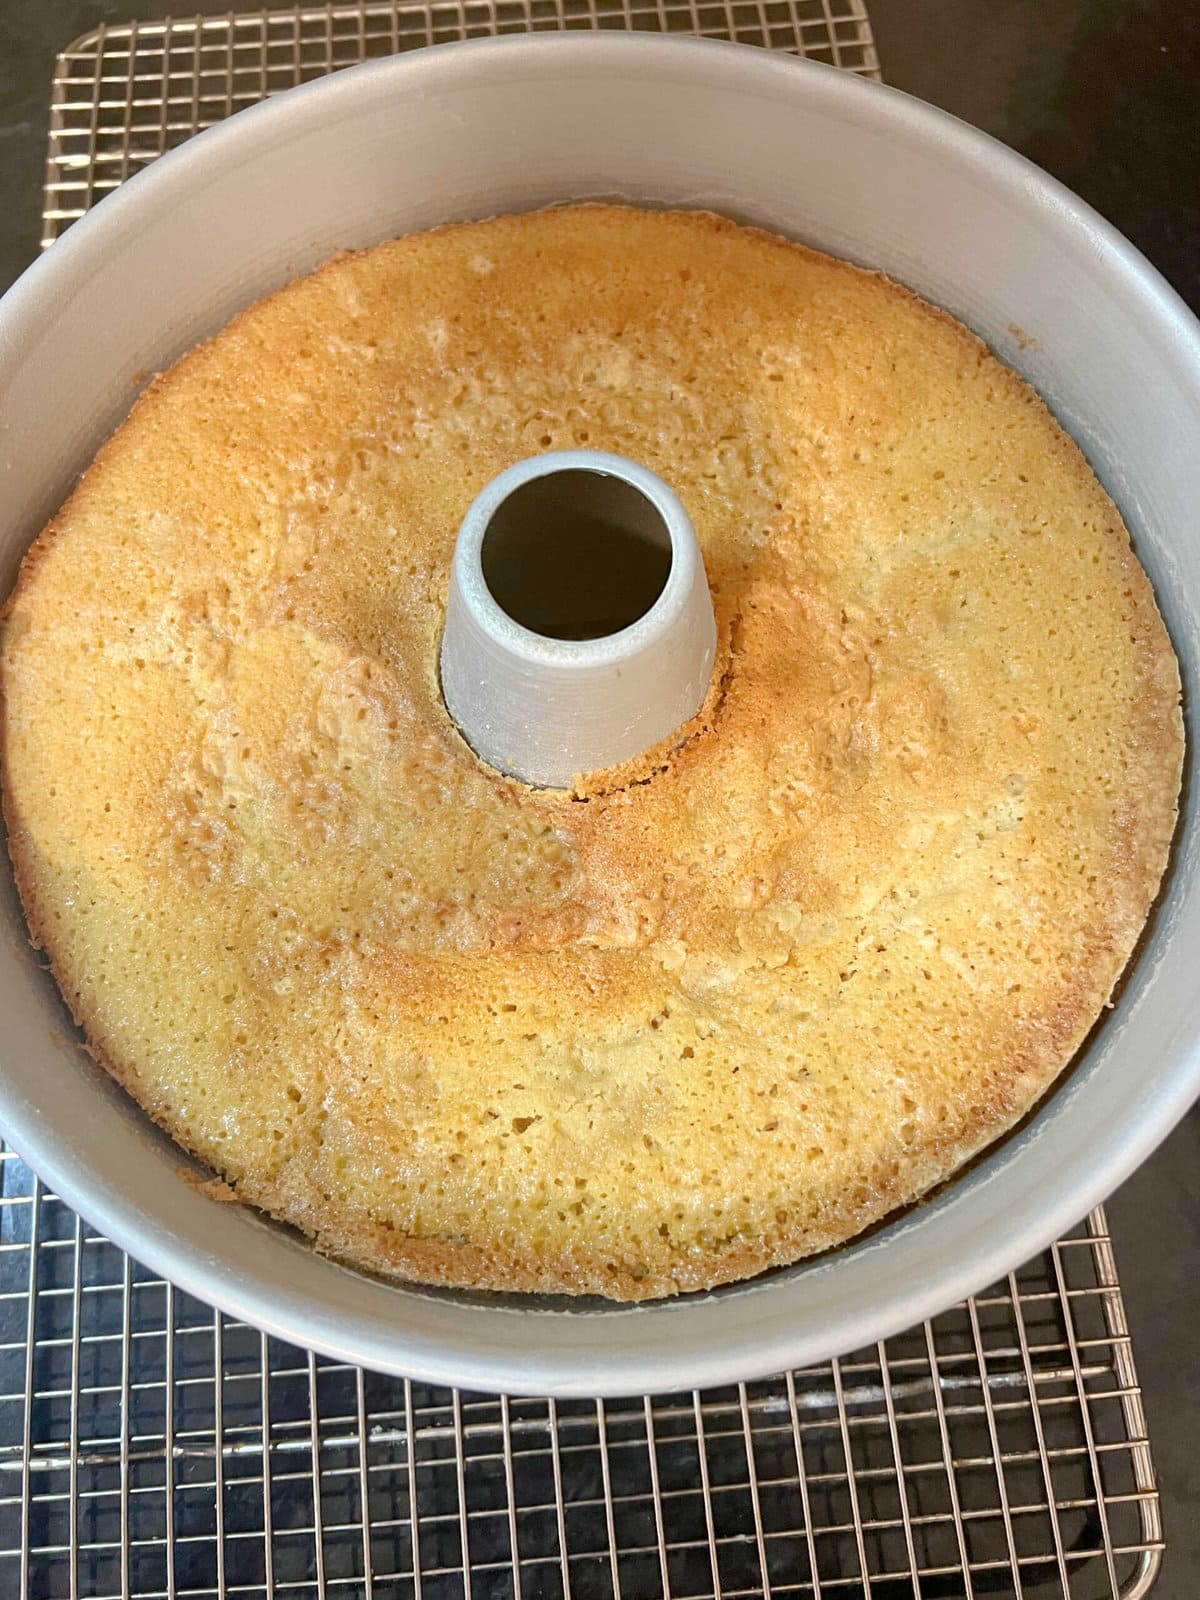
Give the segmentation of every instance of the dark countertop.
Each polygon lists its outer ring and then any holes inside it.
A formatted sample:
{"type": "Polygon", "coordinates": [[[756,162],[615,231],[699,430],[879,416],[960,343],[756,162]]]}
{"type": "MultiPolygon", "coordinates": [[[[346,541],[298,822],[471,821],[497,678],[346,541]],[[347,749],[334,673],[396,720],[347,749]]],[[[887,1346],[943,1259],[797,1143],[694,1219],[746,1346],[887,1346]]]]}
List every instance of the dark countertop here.
{"type": "MultiPolygon", "coordinates": [[[[892,84],[935,102],[1013,145],[1066,182],[1128,235],[1200,314],[1200,7],[1191,0],[868,0],[885,77],[892,84]]],[[[1200,1110],[1196,1110],[1110,1202],[1110,1215],[1163,1498],[1168,1550],[1155,1600],[1193,1600],[1200,1587],[1200,1275],[1200,1110]]],[[[4,287],[36,254],[49,85],[56,50],[102,21],[157,16],[169,8],[167,0],[5,0],[0,15],[0,283],[4,287]]],[[[182,0],[178,14],[228,10],[212,0],[182,0]]]]}

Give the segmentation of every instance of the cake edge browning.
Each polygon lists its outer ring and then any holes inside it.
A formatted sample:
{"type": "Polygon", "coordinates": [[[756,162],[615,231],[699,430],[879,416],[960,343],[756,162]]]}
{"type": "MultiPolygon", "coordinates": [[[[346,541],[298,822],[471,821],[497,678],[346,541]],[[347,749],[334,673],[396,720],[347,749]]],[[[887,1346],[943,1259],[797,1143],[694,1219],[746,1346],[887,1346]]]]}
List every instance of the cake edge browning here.
{"type": "MultiPolygon", "coordinates": [[[[869,1205],[849,1205],[821,1232],[803,1228],[774,1234],[770,1239],[745,1240],[718,1258],[697,1248],[691,1262],[674,1261],[670,1273],[635,1274],[617,1263],[568,1255],[537,1260],[495,1244],[451,1244],[426,1238],[402,1237],[379,1223],[335,1226],[329,1212],[314,1204],[310,1185],[231,1179],[217,1171],[223,1191],[214,1203],[237,1201],[301,1232],[319,1253],[349,1267],[408,1282],[450,1288],[533,1294],[589,1294],[620,1302],[640,1302],[715,1289],[802,1262],[848,1244],[960,1178],[964,1170],[1033,1113],[1072,1065],[1125,973],[1161,887],[1178,817],[1178,777],[1183,765],[1182,720],[1177,711],[1178,729],[1162,725],[1163,793],[1172,828],[1159,849],[1129,850],[1141,858],[1142,882],[1149,896],[1143,911],[1140,897],[1130,909],[1128,949],[1113,944],[1110,976],[1078,985],[1075,1005],[1065,996],[1056,1016],[1062,1045],[1051,1052],[1048,1063],[1011,1063],[989,1101],[977,1107],[970,1135],[927,1141],[903,1181],[882,1172],[874,1181],[869,1205]]],[[[180,1125],[111,1054],[68,999],[48,928],[37,914],[31,874],[24,870],[25,833],[13,811],[9,786],[3,782],[0,795],[16,883],[25,911],[33,947],[45,953],[60,996],[84,1038],[80,1048],[144,1110],[157,1127],[208,1170],[214,1170],[180,1125]]],[[[284,1177],[303,1173],[303,1161],[284,1166],[284,1177]]],[[[2,748],[4,704],[0,693],[0,744],[2,748]]]]}
{"type": "MultiPolygon", "coordinates": [[[[804,1227],[736,1241],[717,1255],[700,1247],[672,1259],[669,1270],[636,1275],[622,1265],[572,1253],[535,1261],[496,1242],[453,1243],[405,1236],[368,1219],[342,1221],[322,1208],[302,1180],[303,1154],[283,1166],[278,1177],[261,1182],[248,1175],[232,1184],[238,1199],[308,1233],[317,1250],[347,1264],[427,1284],[538,1293],[575,1292],[634,1302],[716,1287],[838,1247],[949,1181],[1034,1109],[1074,1060],[1122,978],[1162,885],[1178,818],[1178,800],[1184,750],[1178,663],[1149,582],[1119,517],[1112,533],[1133,595],[1140,669],[1138,685],[1139,747],[1145,780],[1123,824],[1122,903],[1111,920],[1110,937],[1058,1003],[1051,1025],[1052,1044],[1027,1060],[1006,1062],[962,1134],[926,1140],[901,1176],[880,1171],[867,1179],[871,1195],[865,1204],[848,1200],[820,1232],[804,1227]]],[[[34,946],[44,951],[64,1002],[87,1039],[84,1049],[176,1143],[200,1160],[205,1159],[153,1095],[111,1055],[95,1026],[72,1007],[55,942],[38,893],[36,868],[4,763],[0,765],[0,795],[15,878],[34,946]]],[[[110,440],[23,558],[16,584],[0,612],[2,626],[34,574],[87,477],[103,465],[110,440]]],[[[1072,472],[1093,479],[1081,452],[1037,396],[1045,418],[1065,443],[1072,472]]],[[[943,320],[971,348],[983,343],[940,308],[930,307],[901,285],[891,286],[943,320]]],[[[0,650],[0,754],[5,748],[5,656],[0,650]]],[[[160,375],[137,399],[130,416],[151,399],[164,378],[160,375]]],[[[175,373],[212,342],[206,340],[169,369],[175,373]]],[[[1000,362],[1006,380],[1026,391],[1028,386],[1000,362]]],[[[287,292],[286,284],[256,304],[287,292]]]]}

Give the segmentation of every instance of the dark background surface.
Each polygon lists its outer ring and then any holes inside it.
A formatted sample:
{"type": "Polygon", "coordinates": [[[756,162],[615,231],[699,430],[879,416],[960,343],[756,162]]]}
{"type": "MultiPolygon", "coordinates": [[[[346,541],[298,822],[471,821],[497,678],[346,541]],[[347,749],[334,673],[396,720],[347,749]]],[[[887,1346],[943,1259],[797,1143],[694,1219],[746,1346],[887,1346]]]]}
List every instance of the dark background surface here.
{"type": "MultiPolygon", "coordinates": [[[[868,0],[885,78],[892,84],[943,106],[1011,144],[1059,177],[1118,225],[1200,313],[1200,3],[1196,0],[868,0]]],[[[1200,1110],[1195,1112],[1112,1200],[1109,1209],[1163,1498],[1168,1552],[1154,1600],[1193,1600],[1200,1595],[1200,1130],[1200,1110]]],[[[43,0],[0,0],[0,289],[26,266],[37,250],[49,87],[55,54],[67,42],[103,21],[228,10],[205,0],[43,0]]]]}

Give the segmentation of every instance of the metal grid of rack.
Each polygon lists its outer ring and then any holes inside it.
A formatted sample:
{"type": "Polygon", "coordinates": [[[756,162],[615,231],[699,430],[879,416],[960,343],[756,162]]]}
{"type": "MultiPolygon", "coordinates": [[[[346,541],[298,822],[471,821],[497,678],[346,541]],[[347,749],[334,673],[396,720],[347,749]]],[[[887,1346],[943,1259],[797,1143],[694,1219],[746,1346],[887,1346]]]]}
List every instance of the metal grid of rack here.
{"type": "Polygon", "coordinates": [[[806,1597],[1069,1596],[1084,1600],[1145,1595],[1157,1572],[1162,1535],[1142,1406],[1103,1213],[989,1291],[902,1335],[828,1365],[719,1391],[600,1402],[483,1397],[386,1378],[290,1347],[224,1316],[153,1276],[81,1221],[9,1152],[0,1157],[0,1593],[38,1596],[371,1597],[566,1597],[806,1597]]]}
{"type": "Polygon", "coordinates": [[[60,55],[52,90],[50,138],[44,200],[44,246],[123,179],[194,133],[279,90],[365,60],[433,44],[502,33],[570,29],[631,29],[722,38],[788,52],[877,78],[878,60],[863,0],[399,0],[359,2],[105,26],[80,38],[60,55]]]}
{"type": "MultiPolygon", "coordinates": [[[[488,1398],[391,1379],[312,1356],[221,1315],[141,1268],[48,1192],[14,1153],[0,1146],[0,1593],[44,1597],[300,1596],[304,1600],[472,1597],[862,1597],[871,1600],[998,1595],[1135,1600],[1153,1586],[1162,1547],[1160,1515],[1136,1372],[1103,1212],[983,1295],[901,1335],[829,1365],[718,1391],[602,1402],[488,1398]]],[[[878,64],[862,0],[437,0],[421,4],[364,3],[104,27],[62,54],[54,82],[45,203],[45,244],[133,171],[204,126],[278,89],[371,56],[452,38],[541,27],[635,27],[703,33],[784,49],[877,77],[878,64]]]]}

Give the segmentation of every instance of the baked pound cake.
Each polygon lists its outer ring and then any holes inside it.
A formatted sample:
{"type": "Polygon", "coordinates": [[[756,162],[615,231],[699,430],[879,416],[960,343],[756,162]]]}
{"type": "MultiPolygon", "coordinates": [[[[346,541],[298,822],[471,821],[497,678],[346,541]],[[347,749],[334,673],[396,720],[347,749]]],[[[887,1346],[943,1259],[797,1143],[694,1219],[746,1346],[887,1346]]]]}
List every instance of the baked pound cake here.
{"type": "Polygon", "coordinates": [[[26,558],[3,624],[3,778],[11,851],[30,925],[94,1054],[162,1126],[251,1202],[349,1262],[426,1282],[639,1299],[721,1284],[837,1245],[939,1184],[1026,1114],[1068,1063],[1111,996],[1159,887],[1175,819],[1182,751],[1178,665],[1119,513],[1037,397],[960,325],[883,278],[716,217],[588,205],[443,229],[340,258],[262,301],[152,384],[26,558]],[[710,695],[695,721],[625,768],[580,775],[574,793],[539,791],[503,777],[472,754],[443,709],[436,666],[451,555],[460,519],[483,484],[522,456],[580,445],[641,461],[675,488],[695,521],[721,637],[710,695]]]}

